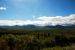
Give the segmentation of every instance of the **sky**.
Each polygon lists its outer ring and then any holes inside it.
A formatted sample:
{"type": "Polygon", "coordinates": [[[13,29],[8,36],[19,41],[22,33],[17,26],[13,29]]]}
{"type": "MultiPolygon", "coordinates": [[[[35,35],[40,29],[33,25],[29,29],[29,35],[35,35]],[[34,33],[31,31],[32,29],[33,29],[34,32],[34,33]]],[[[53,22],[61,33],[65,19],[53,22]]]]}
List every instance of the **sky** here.
{"type": "MultiPolygon", "coordinates": [[[[54,23],[52,21],[57,21],[57,22],[56,23],[56,24],[53,24],[51,25],[55,25],[58,23],[61,23],[59,22],[58,21],[60,21],[61,20],[64,25],[63,21],[64,23],[63,19],[65,18],[64,17],[66,18],[64,19],[71,18],[69,19],[68,20],[72,20],[73,19],[73,21],[72,21],[73,23],[67,23],[67,20],[65,21],[66,24],[75,24],[75,19],[74,21],[75,17],[75,5],[74,7],[75,3],[75,0],[0,0],[0,26],[1,24],[4,25],[8,25],[4,22],[7,21],[9,23],[13,23],[9,21],[15,20],[13,21],[20,23],[22,23],[19,21],[24,21],[22,22],[26,21],[25,22],[27,21],[29,23],[37,23],[37,24],[42,22],[37,22],[37,20],[41,21],[39,20],[42,20],[38,18],[42,18],[44,21],[46,18],[46,23],[50,22],[48,23],[54,23]],[[48,19],[49,17],[49,21],[48,19]],[[63,18],[62,20],[61,18],[62,18],[63,18]],[[35,20],[36,22],[34,22],[35,20]],[[57,20],[58,19],[60,20],[57,20]]],[[[25,24],[24,22],[22,25],[25,24]]],[[[44,22],[43,20],[42,23],[44,22]]]]}

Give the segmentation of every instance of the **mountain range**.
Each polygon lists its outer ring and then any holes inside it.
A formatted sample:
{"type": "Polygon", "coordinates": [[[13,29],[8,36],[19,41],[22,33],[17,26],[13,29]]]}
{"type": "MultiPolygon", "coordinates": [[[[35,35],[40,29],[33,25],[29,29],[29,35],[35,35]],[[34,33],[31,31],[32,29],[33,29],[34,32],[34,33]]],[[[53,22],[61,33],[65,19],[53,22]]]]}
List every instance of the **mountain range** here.
{"type": "Polygon", "coordinates": [[[64,26],[60,25],[52,26],[42,26],[30,25],[24,25],[22,26],[16,25],[14,26],[0,26],[0,29],[45,29],[58,28],[63,28],[61,29],[66,28],[75,28],[75,25],[64,26]]]}

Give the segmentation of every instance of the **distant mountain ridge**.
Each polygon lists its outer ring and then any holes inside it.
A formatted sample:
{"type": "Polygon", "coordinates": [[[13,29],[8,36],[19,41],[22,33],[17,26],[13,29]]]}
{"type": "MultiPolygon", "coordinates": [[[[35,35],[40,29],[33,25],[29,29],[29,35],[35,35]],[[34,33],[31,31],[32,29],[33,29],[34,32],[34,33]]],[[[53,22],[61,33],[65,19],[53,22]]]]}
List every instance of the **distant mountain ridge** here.
{"type": "Polygon", "coordinates": [[[14,29],[21,28],[26,29],[24,28],[35,29],[44,29],[57,28],[75,28],[75,25],[64,26],[60,25],[52,26],[42,26],[30,25],[26,25],[20,26],[16,25],[14,26],[0,26],[0,29],[14,29]]]}

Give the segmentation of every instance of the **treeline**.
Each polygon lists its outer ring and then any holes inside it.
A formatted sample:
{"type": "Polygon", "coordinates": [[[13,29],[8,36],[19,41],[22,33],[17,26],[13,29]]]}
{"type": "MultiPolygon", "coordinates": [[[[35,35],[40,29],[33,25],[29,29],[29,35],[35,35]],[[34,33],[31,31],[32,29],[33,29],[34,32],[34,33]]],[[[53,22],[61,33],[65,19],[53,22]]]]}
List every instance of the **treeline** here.
{"type": "Polygon", "coordinates": [[[75,33],[74,29],[49,29],[47,30],[37,30],[33,31],[35,30],[31,31],[17,30],[1,30],[0,33],[0,50],[43,50],[45,48],[49,48],[58,47],[56,46],[61,47],[70,46],[75,43],[75,33]]]}

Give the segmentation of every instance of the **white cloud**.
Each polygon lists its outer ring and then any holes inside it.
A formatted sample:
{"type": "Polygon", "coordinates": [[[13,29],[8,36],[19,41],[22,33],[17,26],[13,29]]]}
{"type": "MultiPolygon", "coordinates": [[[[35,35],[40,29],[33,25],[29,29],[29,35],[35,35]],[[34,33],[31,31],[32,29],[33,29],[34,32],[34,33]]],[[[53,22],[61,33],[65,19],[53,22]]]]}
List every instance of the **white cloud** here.
{"type": "Polygon", "coordinates": [[[20,25],[25,25],[32,24],[32,22],[28,20],[24,21],[20,20],[0,20],[0,26],[11,26],[18,25],[22,26],[20,25]]]}
{"type": "Polygon", "coordinates": [[[6,7],[0,7],[0,10],[6,10],[6,7]]]}
{"type": "Polygon", "coordinates": [[[45,17],[47,16],[41,17],[38,18],[38,19],[43,21],[44,23],[44,25],[55,25],[53,26],[58,25],[64,25],[62,26],[67,25],[75,25],[75,14],[73,14],[69,16],[63,16],[65,17],[61,16],[51,17],[45,17]]]}
{"type": "Polygon", "coordinates": [[[19,26],[31,24],[33,25],[42,26],[50,25],[51,26],[60,25],[64,26],[69,25],[75,25],[75,14],[72,14],[68,16],[60,16],[50,17],[44,16],[36,18],[38,19],[32,20],[0,20],[0,26],[5,26],[3,25],[7,26],[5,25],[9,26],[19,25],[21,25],[19,26]]]}

